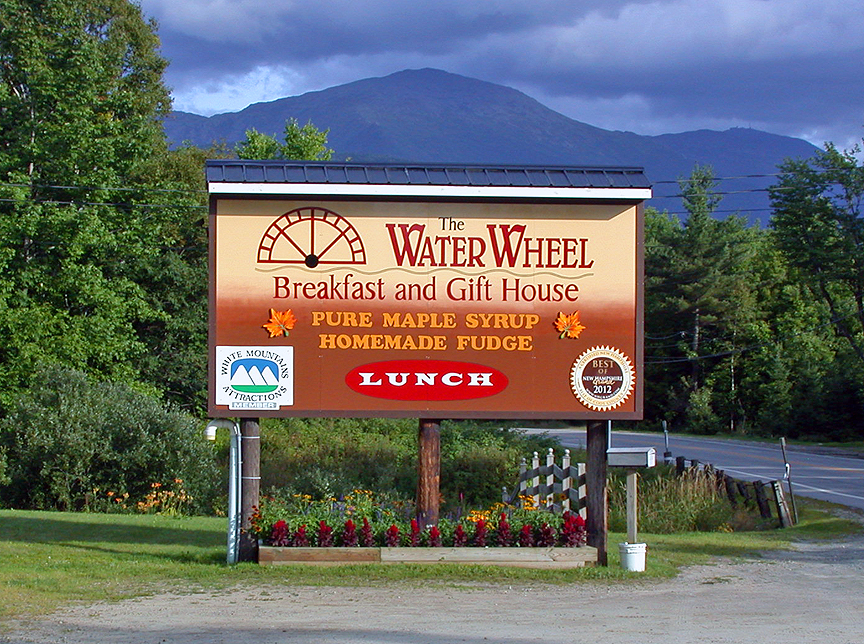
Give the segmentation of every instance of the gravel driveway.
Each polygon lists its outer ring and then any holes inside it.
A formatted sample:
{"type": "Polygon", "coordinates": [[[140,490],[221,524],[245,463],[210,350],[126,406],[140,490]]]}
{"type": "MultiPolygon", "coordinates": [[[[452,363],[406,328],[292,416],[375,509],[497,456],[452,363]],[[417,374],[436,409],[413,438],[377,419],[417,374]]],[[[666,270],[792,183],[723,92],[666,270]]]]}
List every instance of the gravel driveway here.
{"type": "Polygon", "coordinates": [[[424,587],[393,586],[381,588],[258,587],[189,595],[164,595],[65,610],[37,622],[14,624],[0,636],[0,643],[283,644],[293,643],[340,644],[371,643],[391,644],[512,643],[571,644],[575,642],[628,644],[743,643],[859,644],[864,641],[864,536],[843,542],[800,544],[794,552],[771,552],[761,559],[741,562],[719,561],[713,565],[688,568],[674,580],[627,583],[587,583],[568,586],[424,587]]]}

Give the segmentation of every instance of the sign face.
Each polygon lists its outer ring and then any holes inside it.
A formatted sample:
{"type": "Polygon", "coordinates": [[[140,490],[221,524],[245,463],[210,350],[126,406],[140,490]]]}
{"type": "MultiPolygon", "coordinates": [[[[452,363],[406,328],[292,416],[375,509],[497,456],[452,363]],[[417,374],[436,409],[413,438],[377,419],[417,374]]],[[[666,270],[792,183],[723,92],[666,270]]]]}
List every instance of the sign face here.
{"type": "Polygon", "coordinates": [[[402,416],[440,418],[486,418],[641,419],[642,315],[641,207],[628,203],[579,203],[328,200],[216,196],[211,211],[211,415],[258,416],[402,416]]]}

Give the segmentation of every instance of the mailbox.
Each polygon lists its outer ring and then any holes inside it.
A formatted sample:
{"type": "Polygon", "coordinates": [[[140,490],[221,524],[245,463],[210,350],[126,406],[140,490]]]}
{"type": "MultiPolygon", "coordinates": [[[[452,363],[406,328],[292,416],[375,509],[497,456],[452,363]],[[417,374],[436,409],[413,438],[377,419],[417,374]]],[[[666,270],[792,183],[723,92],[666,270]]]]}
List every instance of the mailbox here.
{"type": "Polygon", "coordinates": [[[654,467],[656,464],[656,450],[652,447],[625,447],[623,448],[609,448],[607,451],[608,465],[611,467],[618,467],[641,468],[654,467]]]}

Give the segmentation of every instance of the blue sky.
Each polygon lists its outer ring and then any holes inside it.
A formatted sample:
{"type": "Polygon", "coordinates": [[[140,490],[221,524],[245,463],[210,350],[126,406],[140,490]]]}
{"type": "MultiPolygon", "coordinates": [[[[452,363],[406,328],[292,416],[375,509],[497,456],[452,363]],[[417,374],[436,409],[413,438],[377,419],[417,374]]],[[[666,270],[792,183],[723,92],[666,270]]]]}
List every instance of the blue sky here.
{"type": "Polygon", "coordinates": [[[206,115],[239,110],[245,106],[410,68],[432,67],[516,88],[571,118],[607,129],[657,134],[707,128],[749,127],[802,138],[819,145],[829,140],[846,149],[864,136],[864,6],[857,0],[523,0],[199,0],[141,0],[144,15],[157,19],[163,54],[170,62],[166,80],[173,90],[175,109],[206,115]]]}

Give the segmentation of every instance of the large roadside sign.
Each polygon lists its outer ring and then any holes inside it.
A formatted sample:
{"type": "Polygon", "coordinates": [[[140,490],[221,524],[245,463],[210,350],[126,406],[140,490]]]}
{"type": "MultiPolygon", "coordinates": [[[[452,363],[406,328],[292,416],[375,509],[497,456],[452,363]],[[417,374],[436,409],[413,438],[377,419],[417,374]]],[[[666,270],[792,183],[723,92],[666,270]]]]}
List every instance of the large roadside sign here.
{"type": "Polygon", "coordinates": [[[406,196],[404,187],[376,186],[372,192],[332,185],[211,182],[210,411],[211,416],[389,416],[439,418],[639,419],[642,415],[642,201],[647,191],[557,190],[553,196],[536,190],[448,192],[446,186],[426,187],[406,196]]]}

